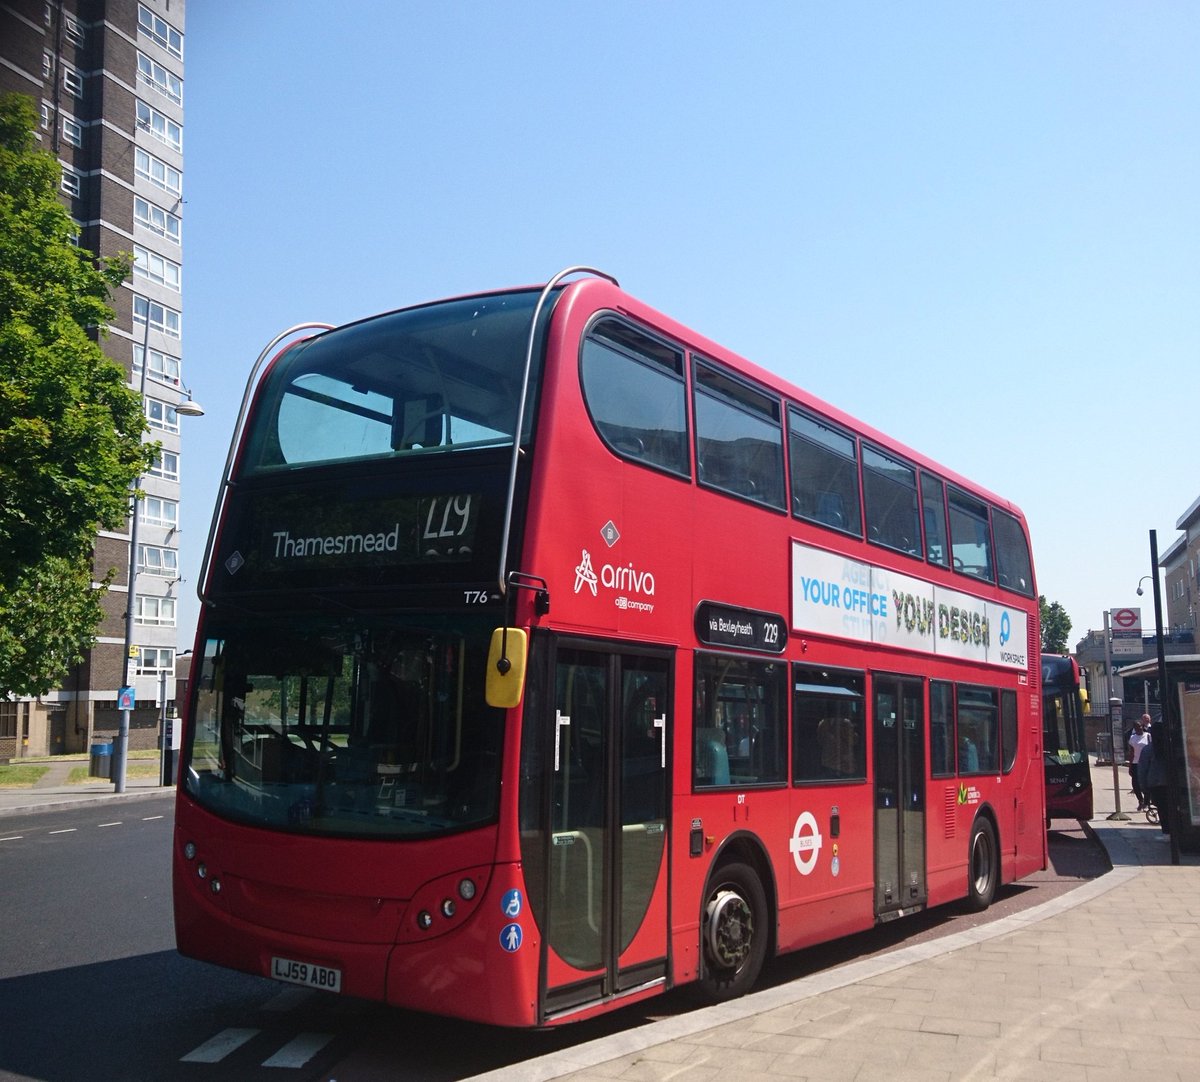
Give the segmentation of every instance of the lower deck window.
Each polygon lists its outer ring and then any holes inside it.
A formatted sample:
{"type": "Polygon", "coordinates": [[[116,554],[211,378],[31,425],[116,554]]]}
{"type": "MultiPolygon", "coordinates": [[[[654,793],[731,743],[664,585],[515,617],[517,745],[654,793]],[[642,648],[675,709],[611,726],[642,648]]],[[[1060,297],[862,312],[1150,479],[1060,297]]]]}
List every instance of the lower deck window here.
{"type": "Polygon", "coordinates": [[[740,657],[702,654],[696,657],[696,705],[693,744],[693,780],[696,788],[782,783],[786,780],[786,668],[782,662],[754,660],[740,657]]]}
{"type": "Polygon", "coordinates": [[[797,666],[793,668],[794,752],[793,776],[796,783],[862,780],[866,779],[866,750],[864,696],[864,676],[860,673],[797,666]]]}
{"type": "Polygon", "coordinates": [[[958,686],[957,694],[958,773],[965,774],[996,773],[999,768],[999,726],[998,693],[993,689],[964,686],[958,686]]]}

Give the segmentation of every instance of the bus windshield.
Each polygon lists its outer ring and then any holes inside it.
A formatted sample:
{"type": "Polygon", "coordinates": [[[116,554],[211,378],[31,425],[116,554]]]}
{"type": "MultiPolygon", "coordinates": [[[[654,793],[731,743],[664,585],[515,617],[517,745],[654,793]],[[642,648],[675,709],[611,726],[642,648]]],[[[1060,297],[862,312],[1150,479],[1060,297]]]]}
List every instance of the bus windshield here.
{"type": "Polygon", "coordinates": [[[485,706],[483,690],[489,629],[439,626],[437,619],[289,617],[224,622],[211,624],[204,643],[182,785],[214,813],[268,828],[323,835],[390,837],[431,836],[488,822],[497,814],[503,712],[485,706]]]}
{"type": "Polygon", "coordinates": [[[334,462],[512,444],[536,292],[523,291],[474,297],[395,312],[343,327],[296,344],[282,355],[266,376],[240,476],[334,462]]]}

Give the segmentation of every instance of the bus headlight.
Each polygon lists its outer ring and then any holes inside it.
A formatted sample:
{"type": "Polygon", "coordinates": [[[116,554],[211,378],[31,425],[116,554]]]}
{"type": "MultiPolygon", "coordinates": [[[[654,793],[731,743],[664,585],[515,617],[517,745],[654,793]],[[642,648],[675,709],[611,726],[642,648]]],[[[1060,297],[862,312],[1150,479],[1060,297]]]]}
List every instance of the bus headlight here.
{"type": "Polygon", "coordinates": [[[476,891],[476,886],[473,880],[465,878],[458,883],[458,892],[461,898],[465,901],[470,901],[475,897],[476,891]]]}

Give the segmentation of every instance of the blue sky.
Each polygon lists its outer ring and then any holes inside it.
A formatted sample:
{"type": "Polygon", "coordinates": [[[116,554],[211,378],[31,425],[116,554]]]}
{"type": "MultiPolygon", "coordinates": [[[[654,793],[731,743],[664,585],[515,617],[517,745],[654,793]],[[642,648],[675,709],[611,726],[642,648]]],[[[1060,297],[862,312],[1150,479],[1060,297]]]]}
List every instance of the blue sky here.
{"type": "Polygon", "coordinates": [[[1173,523],[1200,493],[1196,384],[1200,338],[1200,6],[1185,2],[867,3],[440,3],[361,0],[338,19],[318,0],[191,0],[185,26],[184,377],[208,415],[185,423],[180,647],[191,647],[202,549],[245,378],[260,349],[283,328],[308,319],[337,323],[441,296],[542,281],[569,264],[602,267],[639,298],[1020,505],[1030,521],[1040,591],[1070,613],[1073,643],[1111,607],[1140,604],[1134,589],[1149,569],[1148,529],[1157,529],[1160,552],[1178,536],[1173,523]]]}

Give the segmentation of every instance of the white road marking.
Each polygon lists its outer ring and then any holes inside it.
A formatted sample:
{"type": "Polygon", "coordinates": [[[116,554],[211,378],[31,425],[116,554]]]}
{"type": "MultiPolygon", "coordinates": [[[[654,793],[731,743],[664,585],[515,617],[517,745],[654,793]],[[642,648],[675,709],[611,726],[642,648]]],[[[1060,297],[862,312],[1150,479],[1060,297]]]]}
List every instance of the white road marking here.
{"type": "Polygon", "coordinates": [[[297,1068],[302,1067],[327,1044],[333,1039],[333,1034],[315,1033],[303,1033],[296,1037],[263,1063],[263,1067],[278,1067],[297,1068]]]}
{"type": "Polygon", "coordinates": [[[150,821],[163,819],[165,817],[162,815],[155,815],[157,816],[143,817],[141,821],[145,822],[150,821]]]}
{"type": "Polygon", "coordinates": [[[115,822],[104,823],[98,824],[98,828],[112,827],[116,826],[123,825],[123,821],[113,821],[115,822]]]}
{"type": "Polygon", "coordinates": [[[63,828],[65,829],[54,830],[47,832],[51,835],[55,835],[76,832],[77,828],[63,828]]]}
{"type": "Polygon", "coordinates": [[[22,840],[24,836],[8,836],[0,838],[0,842],[18,840],[22,840]]]}
{"type": "Polygon", "coordinates": [[[183,1057],[181,1062],[216,1063],[258,1035],[261,1030],[249,1028],[227,1028],[183,1057]]]}

